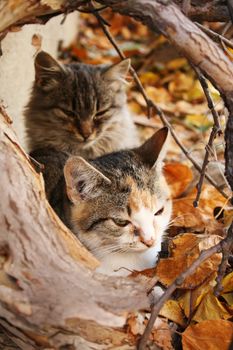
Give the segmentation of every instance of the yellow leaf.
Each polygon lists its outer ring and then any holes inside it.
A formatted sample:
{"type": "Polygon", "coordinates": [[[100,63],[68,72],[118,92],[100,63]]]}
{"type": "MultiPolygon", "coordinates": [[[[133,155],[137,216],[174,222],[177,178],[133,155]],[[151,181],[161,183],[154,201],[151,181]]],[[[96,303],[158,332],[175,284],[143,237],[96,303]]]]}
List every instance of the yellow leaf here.
{"type": "Polygon", "coordinates": [[[184,317],[184,315],[181,308],[179,304],[176,300],[168,300],[164,305],[160,311],[159,315],[165,317],[184,327],[186,323],[184,317]]]}
{"type": "Polygon", "coordinates": [[[159,75],[152,72],[146,72],[140,75],[140,79],[143,85],[144,84],[151,85],[155,85],[160,79],[159,75]]]}
{"type": "Polygon", "coordinates": [[[225,299],[229,306],[233,307],[233,293],[227,293],[225,294],[221,294],[221,296],[225,299]]]}
{"type": "Polygon", "coordinates": [[[212,292],[209,293],[205,295],[197,309],[197,310],[192,319],[192,321],[200,322],[206,320],[207,320],[228,319],[232,317],[232,316],[224,307],[218,299],[214,296],[212,292]]]}
{"type": "Polygon", "coordinates": [[[189,326],[182,335],[182,340],[183,350],[204,350],[202,349],[211,350],[230,350],[230,345],[232,340],[233,334],[233,323],[228,321],[222,320],[207,320],[198,324],[189,326]]]}
{"type": "Polygon", "coordinates": [[[174,80],[169,83],[168,89],[171,94],[178,98],[183,97],[183,93],[186,92],[188,92],[192,87],[194,82],[192,77],[186,74],[182,73],[178,71],[174,76],[174,80]]]}
{"type": "Polygon", "coordinates": [[[213,290],[213,288],[216,284],[215,279],[217,275],[215,272],[209,276],[211,277],[207,279],[201,285],[193,290],[190,290],[185,293],[179,297],[178,302],[181,307],[184,311],[186,317],[189,318],[191,313],[193,313],[201,302],[205,295],[209,292],[213,290]]]}
{"type": "Polygon", "coordinates": [[[153,101],[159,103],[157,102],[162,102],[166,103],[171,101],[171,97],[167,90],[166,89],[162,87],[158,88],[151,86],[149,86],[145,88],[146,92],[149,97],[153,101]]]}
{"type": "Polygon", "coordinates": [[[230,273],[224,277],[222,281],[223,293],[227,293],[233,291],[233,272],[230,273]]]}
{"type": "Polygon", "coordinates": [[[196,80],[193,85],[191,89],[188,91],[187,95],[187,99],[188,101],[201,100],[201,101],[205,99],[205,98],[202,87],[201,86],[199,80],[196,80]]]}
{"type": "Polygon", "coordinates": [[[166,69],[172,70],[176,70],[181,68],[186,65],[187,65],[187,60],[184,58],[177,58],[175,59],[174,59],[168,62],[166,66],[168,68],[166,69]]]}
{"type": "Polygon", "coordinates": [[[203,130],[207,130],[209,128],[213,125],[213,122],[209,120],[207,116],[202,114],[197,115],[193,114],[191,114],[186,116],[185,121],[190,125],[192,125],[198,128],[199,129],[203,130]]]}

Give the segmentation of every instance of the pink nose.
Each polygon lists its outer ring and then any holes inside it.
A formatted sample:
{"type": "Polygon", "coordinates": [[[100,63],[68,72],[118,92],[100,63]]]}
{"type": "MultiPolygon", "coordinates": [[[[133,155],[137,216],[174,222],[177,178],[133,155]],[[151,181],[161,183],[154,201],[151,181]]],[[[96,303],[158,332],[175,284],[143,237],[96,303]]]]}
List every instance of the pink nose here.
{"type": "Polygon", "coordinates": [[[142,237],[141,240],[147,247],[151,247],[154,243],[154,240],[153,239],[147,240],[143,239],[142,237]]]}
{"type": "Polygon", "coordinates": [[[137,227],[137,229],[135,226],[134,230],[134,234],[137,236],[139,236],[140,241],[146,245],[146,246],[150,247],[154,244],[155,240],[153,238],[149,239],[145,239],[145,237],[144,233],[141,228],[137,227]]]}

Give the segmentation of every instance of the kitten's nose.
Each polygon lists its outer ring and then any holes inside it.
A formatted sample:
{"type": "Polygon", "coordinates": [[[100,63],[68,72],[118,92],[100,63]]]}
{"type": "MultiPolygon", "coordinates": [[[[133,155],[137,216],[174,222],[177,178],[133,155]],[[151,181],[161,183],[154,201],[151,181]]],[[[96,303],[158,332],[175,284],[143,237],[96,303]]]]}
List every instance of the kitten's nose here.
{"type": "Polygon", "coordinates": [[[80,127],[80,132],[83,137],[85,141],[89,138],[92,133],[92,126],[90,122],[83,122],[80,127]]]}
{"type": "Polygon", "coordinates": [[[137,236],[139,236],[140,241],[146,245],[148,247],[154,246],[153,245],[155,241],[152,237],[149,238],[143,231],[141,228],[134,228],[134,234],[137,236]]]}

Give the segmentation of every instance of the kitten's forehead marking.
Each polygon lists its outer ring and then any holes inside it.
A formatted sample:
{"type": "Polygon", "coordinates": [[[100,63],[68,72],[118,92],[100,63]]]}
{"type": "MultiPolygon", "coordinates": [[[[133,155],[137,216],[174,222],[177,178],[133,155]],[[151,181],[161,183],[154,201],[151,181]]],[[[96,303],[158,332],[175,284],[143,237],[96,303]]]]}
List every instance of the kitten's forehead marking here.
{"type": "Polygon", "coordinates": [[[128,186],[129,186],[131,190],[130,192],[128,204],[131,211],[132,212],[138,212],[142,207],[147,208],[151,210],[152,208],[156,206],[156,196],[151,193],[148,187],[148,189],[139,188],[136,182],[132,177],[128,176],[125,181],[128,186]]]}

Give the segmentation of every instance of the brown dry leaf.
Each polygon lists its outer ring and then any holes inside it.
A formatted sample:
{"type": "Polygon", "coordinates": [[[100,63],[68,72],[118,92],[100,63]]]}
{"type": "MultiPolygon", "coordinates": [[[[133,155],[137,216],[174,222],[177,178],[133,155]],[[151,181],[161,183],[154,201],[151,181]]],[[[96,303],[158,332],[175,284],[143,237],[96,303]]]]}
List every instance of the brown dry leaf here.
{"type": "MultiPolygon", "coordinates": [[[[175,238],[172,242],[171,253],[171,257],[166,259],[161,259],[158,264],[156,270],[156,275],[161,283],[167,286],[170,284],[184,271],[199,257],[201,250],[199,246],[205,242],[205,246],[211,247],[216,244],[220,241],[221,237],[214,235],[209,237],[206,235],[197,235],[189,233],[188,234],[180,235],[175,238]]],[[[180,288],[193,289],[203,283],[212,273],[216,271],[221,260],[220,254],[215,254],[205,261],[196,269],[195,273],[188,277],[185,281],[180,288]]]]}
{"type": "Polygon", "coordinates": [[[131,314],[128,319],[127,322],[129,332],[133,334],[134,336],[137,335],[142,335],[145,329],[144,318],[144,317],[142,314],[138,313],[133,313],[135,314],[131,314]]]}
{"type": "Polygon", "coordinates": [[[213,294],[213,292],[210,292],[204,296],[193,317],[192,316],[192,321],[200,322],[206,320],[207,320],[228,319],[232,317],[232,314],[229,313],[223,305],[213,294]]]}
{"type": "Polygon", "coordinates": [[[184,314],[179,304],[176,300],[168,300],[163,306],[159,313],[159,315],[169,319],[170,320],[178,324],[183,327],[186,325],[185,318],[184,314]]]}
{"type": "Polygon", "coordinates": [[[171,190],[172,199],[173,198],[175,198],[182,194],[193,179],[193,174],[190,168],[187,166],[183,164],[179,163],[169,163],[164,166],[164,173],[167,181],[171,190]]]}
{"type": "Polygon", "coordinates": [[[233,323],[228,321],[222,320],[207,320],[198,324],[189,326],[182,335],[182,340],[183,350],[201,350],[205,349],[212,350],[229,350],[231,342],[233,335],[233,323]]]}
{"type": "Polygon", "coordinates": [[[174,226],[179,227],[183,227],[191,229],[196,232],[205,230],[206,233],[217,233],[222,235],[223,233],[224,224],[221,223],[214,219],[213,211],[216,206],[224,207],[226,200],[216,189],[206,183],[203,187],[200,201],[198,207],[194,209],[193,202],[196,196],[196,189],[193,190],[187,197],[179,199],[175,199],[173,202],[173,208],[174,226]]]}
{"type": "MultiPolygon", "coordinates": [[[[171,331],[168,324],[167,320],[159,317],[157,317],[156,321],[153,328],[150,338],[160,349],[165,350],[173,350],[172,344],[170,343],[172,342],[171,331]]],[[[128,332],[132,334],[134,337],[137,336],[141,336],[144,332],[147,323],[150,316],[150,314],[146,313],[141,313],[137,312],[139,313],[134,313],[130,315],[127,321],[128,328],[128,332]]]]}
{"type": "Polygon", "coordinates": [[[158,317],[157,318],[155,324],[153,328],[152,333],[153,339],[155,343],[160,349],[165,350],[173,350],[172,342],[171,331],[167,322],[168,321],[162,318],[158,317]]]}

